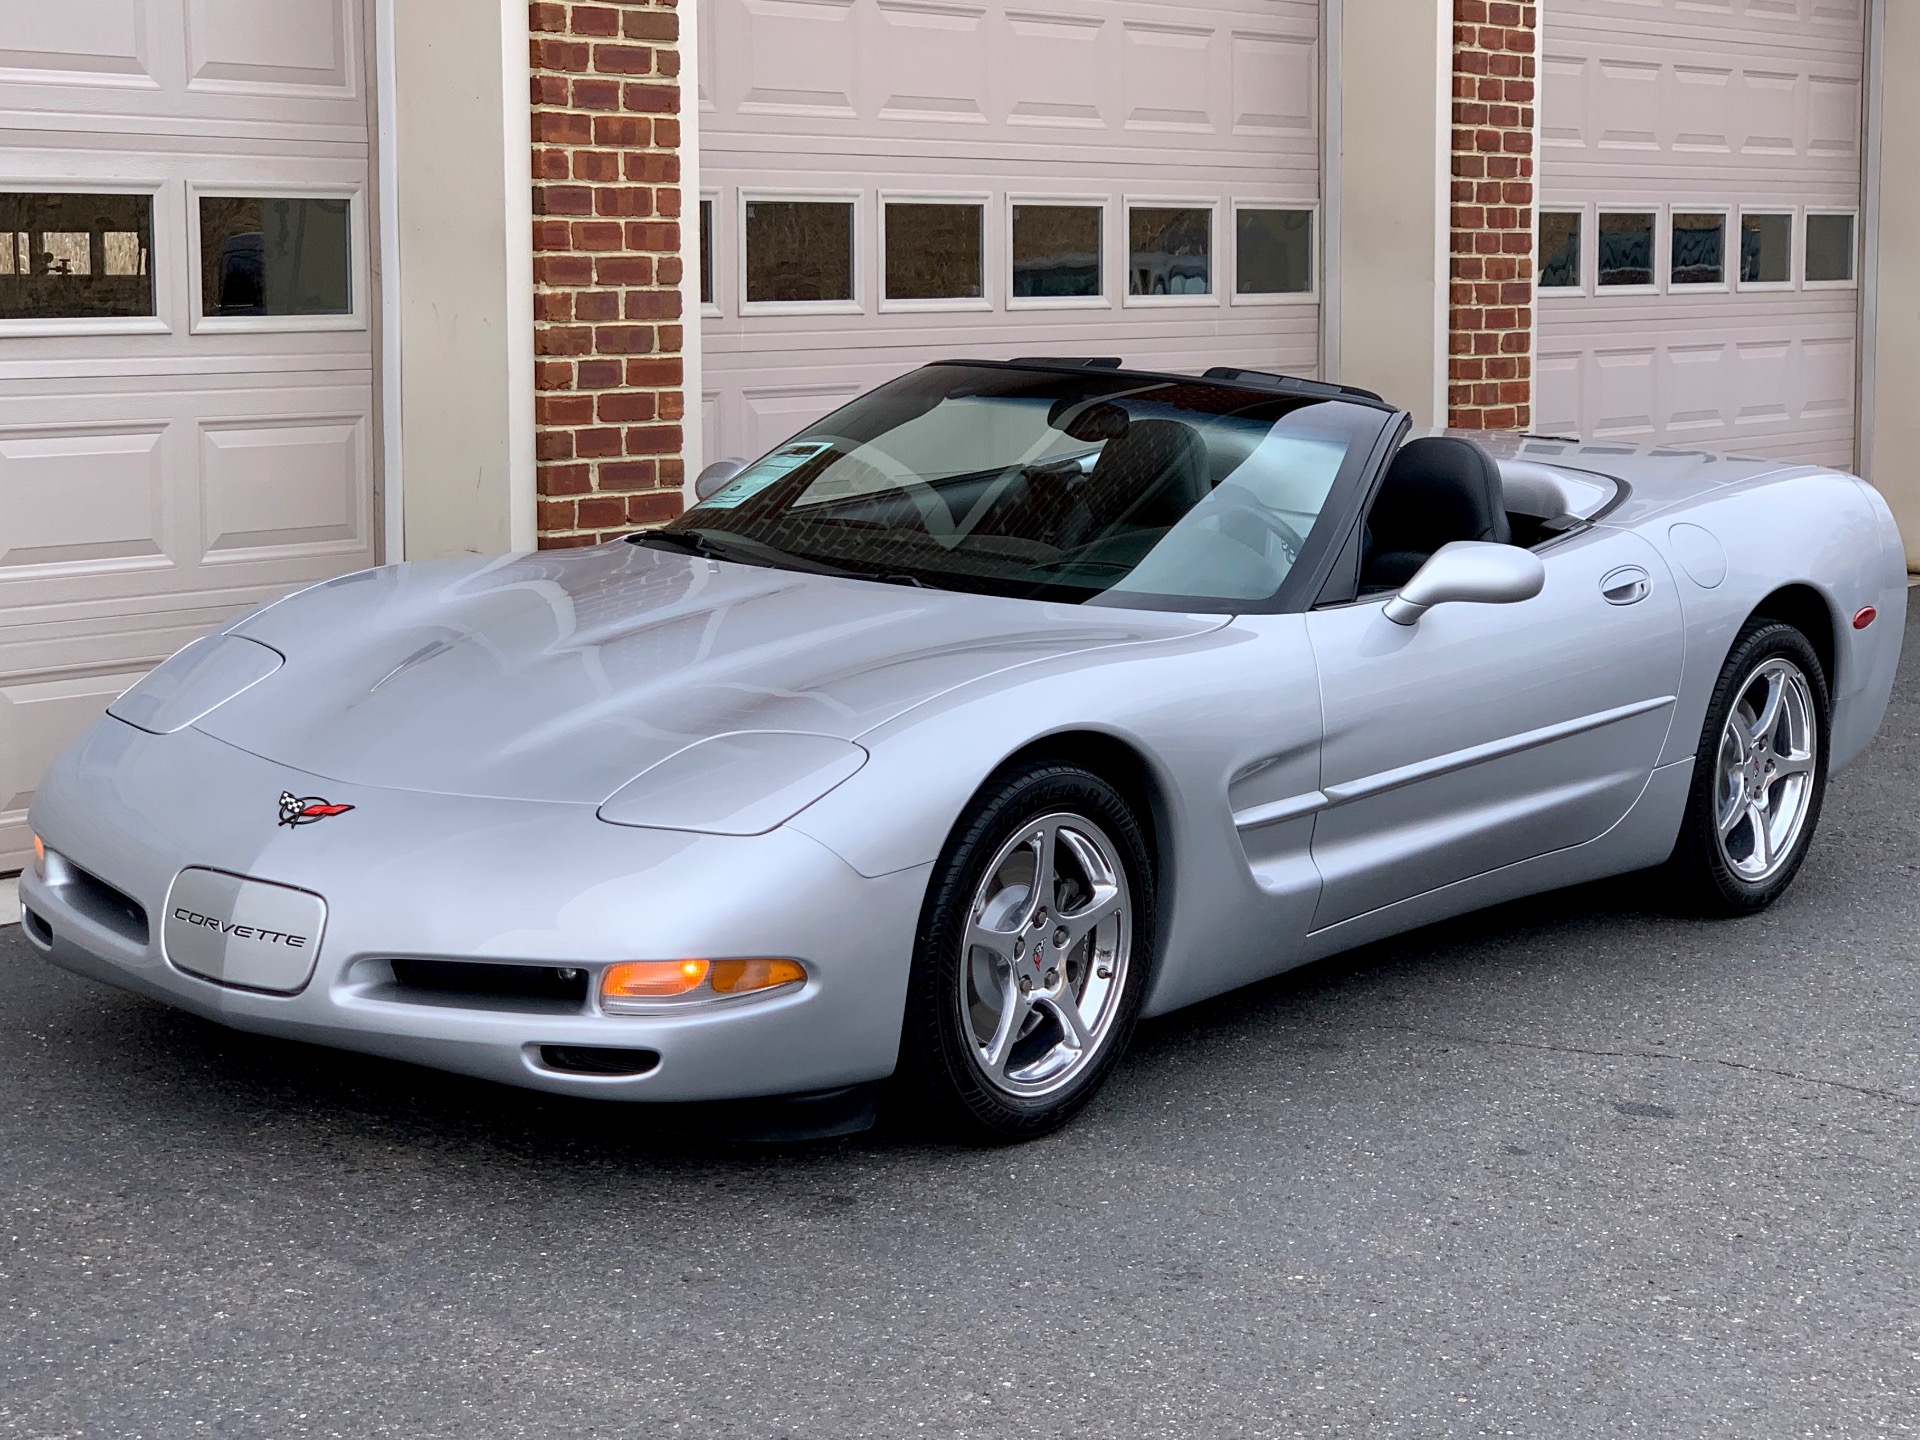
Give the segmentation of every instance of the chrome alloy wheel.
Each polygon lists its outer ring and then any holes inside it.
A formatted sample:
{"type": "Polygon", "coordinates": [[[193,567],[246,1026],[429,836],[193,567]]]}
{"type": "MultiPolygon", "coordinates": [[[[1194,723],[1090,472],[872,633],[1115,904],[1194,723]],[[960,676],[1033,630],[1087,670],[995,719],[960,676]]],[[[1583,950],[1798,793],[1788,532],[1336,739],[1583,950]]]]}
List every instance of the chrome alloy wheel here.
{"type": "Polygon", "coordinates": [[[1723,730],[1718,751],[1715,815],[1718,846],[1725,863],[1741,880],[1754,885],[1770,879],[1790,860],[1810,812],[1819,740],[1814,694],[1805,673],[1790,660],[1776,656],[1759,665],[1741,686],[1723,730]]]}
{"type": "Polygon", "coordinates": [[[962,1026],[981,1074],[996,1091],[1024,1099],[1043,1097],[1065,1088],[1097,1058],[1120,1013],[1131,955],[1132,898],[1125,868],[1112,841],[1097,825],[1074,813],[1052,813],[1027,824],[998,851],[977,888],[968,914],[957,999],[962,1026]]]}

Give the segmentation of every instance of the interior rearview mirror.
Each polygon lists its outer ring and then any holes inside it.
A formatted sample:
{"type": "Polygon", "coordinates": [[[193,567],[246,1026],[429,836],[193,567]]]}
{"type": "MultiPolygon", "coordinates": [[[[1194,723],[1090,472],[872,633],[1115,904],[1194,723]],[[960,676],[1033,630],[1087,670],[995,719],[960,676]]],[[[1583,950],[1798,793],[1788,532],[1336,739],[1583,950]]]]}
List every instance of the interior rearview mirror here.
{"type": "Polygon", "coordinates": [[[1540,594],[1545,582],[1545,567],[1538,556],[1517,546],[1481,541],[1457,541],[1442,546],[1386,605],[1385,616],[1398,625],[1414,626],[1431,607],[1450,602],[1501,604],[1523,602],[1540,594]]]}
{"type": "Polygon", "coordinates": [[[696,478],[694,487],[696,502],[708,499],[747,467],[748,461],[735,457],[730,457],[715,462],[703,468],[696,478]]]}

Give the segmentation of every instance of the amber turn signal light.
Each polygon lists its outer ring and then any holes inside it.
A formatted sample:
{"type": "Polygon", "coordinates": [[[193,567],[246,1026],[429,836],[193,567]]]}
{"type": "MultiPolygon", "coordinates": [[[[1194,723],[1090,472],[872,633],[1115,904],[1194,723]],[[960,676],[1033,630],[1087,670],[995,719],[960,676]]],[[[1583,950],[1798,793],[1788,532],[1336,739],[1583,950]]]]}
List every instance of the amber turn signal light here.
{"type": "Polygon", "coordinates": [[[46,848],[41,838],[35,832],[32,836],[32,841],[34,861],[34,873],[39,879],[44,879],[46,874],[46,848]]]}
{"type": "Polygon", "coordinates": [[[743,994],[775,988],[805,980],[805,970],[796,961],[781,959],[751,959],[714,962],[712,967],[711,984],[715,992],[725,995],[743,994]]]}
{"type": "Polygon", "coordinates": [[[612,1014],[644,1012],[658,1008],[658,1002],[686,1004],[765,992],[805,981],[806,969],[794,960],[757,958],[715,961],[697,960],[625,962],[610,966],[601,974],[600,993],[603,1009],[612,1014]]]}
{"type": "Polygon", "coordinates": [[[601,995],[605,1000],[674,998],[685,995],[699,988],[707,979],[710,967],[706,960],[630,962],[613,965],[604,972],[601,983],[601,995]]]}

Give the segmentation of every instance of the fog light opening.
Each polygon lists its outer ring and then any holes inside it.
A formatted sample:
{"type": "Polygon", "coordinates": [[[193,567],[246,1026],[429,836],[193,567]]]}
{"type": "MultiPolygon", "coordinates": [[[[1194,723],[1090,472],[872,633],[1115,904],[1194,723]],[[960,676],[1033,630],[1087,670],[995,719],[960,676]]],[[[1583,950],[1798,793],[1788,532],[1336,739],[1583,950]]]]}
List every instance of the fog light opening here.
{"type": "Polygon", "coordinates": [[[606,1078],[636,1078],[649,1074],[660,1066],[661,1057],[658,1052],[645,1049],[544,1045],[539,1047],[540,1063],[547,1069],[565,1073],[606,1078]]]}

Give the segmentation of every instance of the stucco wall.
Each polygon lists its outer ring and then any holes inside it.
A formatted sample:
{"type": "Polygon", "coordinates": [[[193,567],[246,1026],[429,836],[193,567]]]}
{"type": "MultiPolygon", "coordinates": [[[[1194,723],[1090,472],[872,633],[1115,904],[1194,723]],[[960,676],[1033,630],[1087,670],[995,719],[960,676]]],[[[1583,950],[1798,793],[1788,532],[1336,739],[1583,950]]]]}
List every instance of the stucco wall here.
{"type": "Polygon", "coordinates": [[[534,542],[533,359],[527,12],[524,0],[399,0],[392,8],[394,174],[390,177],[400,272],[384,281],[397,286],[396,335],[389,338],[399,366],[399,474],[387,479],[401,494],[406,559],[530,548],[534,542]]]}
{"type": "Polygon", "coordinates": [[[1920,89],[1911,82],[1920,72],[1920,7],[1909,0],[1892,0],[1885,5],[1881,28],[1879,113],[1867,115],[1873,146],[1879,157],[1878,193],[1877,282],[1870,287],[1863,374],[1869,424],[1861,471],[1887,498],[1904,531],[1909,569],[1920,573],[1920,340],[1920,89]]]}
{"type": "Polygon", "coordinates": [[[1372,389],[1410,408],[1418,425],[1445,423],[1447,397],[1453,0],[1340,0],[1340,33],[1338,206],[1339,317],[1337,325],[1338,380],[1372,389]]]}

